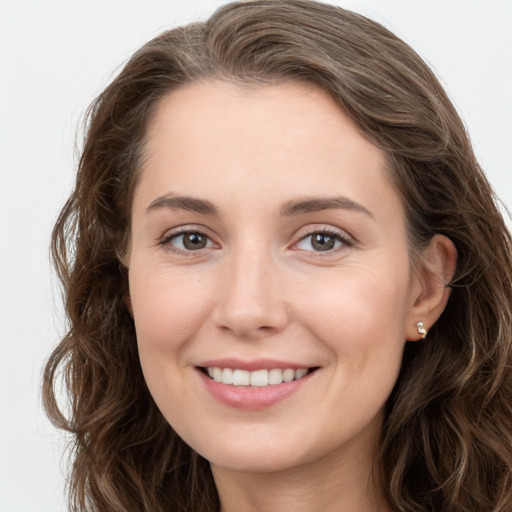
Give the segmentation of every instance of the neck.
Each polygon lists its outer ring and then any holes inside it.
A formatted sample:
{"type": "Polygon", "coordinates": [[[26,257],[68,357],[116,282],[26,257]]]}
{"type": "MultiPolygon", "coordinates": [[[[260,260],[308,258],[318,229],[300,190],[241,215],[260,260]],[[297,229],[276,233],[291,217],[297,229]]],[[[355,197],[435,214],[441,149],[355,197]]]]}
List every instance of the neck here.
{"type": "Polygon", "coordinates": [[[374,463],[373,452],[366,461],[359,458],[355,461],[346,454],[330,454],[322,460],[289,469],[267,473],[241,472],[212,465],[212,470],[221,502],[221,512],[277,512],[392,512],[383,497],[377,473],[373,471],[374,463]]]}

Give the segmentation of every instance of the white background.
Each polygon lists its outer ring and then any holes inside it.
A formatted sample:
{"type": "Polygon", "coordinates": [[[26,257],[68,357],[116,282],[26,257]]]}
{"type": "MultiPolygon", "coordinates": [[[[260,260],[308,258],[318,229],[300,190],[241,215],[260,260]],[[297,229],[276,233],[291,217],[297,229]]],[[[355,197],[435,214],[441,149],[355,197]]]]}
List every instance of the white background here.
{"type": "MultiPolygon", "coordinates": [[[[57,512],[65,510],[63,497],[64,477],[63,439],[49,424],[41,410],[39,392],[42,363],[64,329],[57,285],[49,267],[48,248],[51,227],[72,183],[75,163],[74,144],[76,128],[86,107],[134,50],[164,28],[203,18],[222,2],[210,0],[0,0],[0,404],[0,512],[57,512]]],[[[510,162],[512,137],[512,0],[340,0],[333,2],[367,15],[385,24],[412,45],[434,68],[468,126],[478,156],[492,183],[508,208],[512,208],[512,174],[510,162]]]]}

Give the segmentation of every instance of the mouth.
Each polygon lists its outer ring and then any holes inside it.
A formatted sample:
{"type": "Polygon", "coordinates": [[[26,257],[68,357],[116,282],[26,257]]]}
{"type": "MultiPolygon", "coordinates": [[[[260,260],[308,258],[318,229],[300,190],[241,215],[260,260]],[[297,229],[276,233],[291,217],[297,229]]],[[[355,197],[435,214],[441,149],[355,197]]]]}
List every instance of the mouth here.
{"type": "Polygon", "coordinates": [[[319,367],[303,368],[282,368],[260,369],[253,371],[228,367],[224,368],[207,366],[209,367],[199,367],[199,370],[212,380],[219,383],[234,386],[259,387],[276,386],[283,383],[288,383],[296,380],[300,380],[317,370],[319,367]]]}

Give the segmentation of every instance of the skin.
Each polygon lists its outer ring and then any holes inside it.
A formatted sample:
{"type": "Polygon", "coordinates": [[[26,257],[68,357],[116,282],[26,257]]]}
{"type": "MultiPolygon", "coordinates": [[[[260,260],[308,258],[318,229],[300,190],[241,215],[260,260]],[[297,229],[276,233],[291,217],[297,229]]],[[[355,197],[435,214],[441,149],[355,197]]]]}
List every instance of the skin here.
{"type": "Polygon", "coordinates": [[[312,86],[296,83],[251,88],[225,83],[193,84],[172,92],[162,101],[148,128],[146,158],[133,204],[131,241],[128,256],[130,293],[129,304],[134,316],[142,368],[150,391],[167,420],[188,444],[210,461],[224,511],[326,511],[365,512],[389,510],[375,481],[374,455],[379,443],[384,405],[396,381],[405,341],[420,339],[415,322],[421,319],[428,329],[443,310],[449,294],[441,281],[454,269],[455,253],[450,241],[437,235],[423,256],[436,271],[411,268],[402,204],[385,171],[385,155],[365,138],[328,95],[312,86]],[[261,358],[283,360],[318,368],[294,394],[272,406],[256,410],[245,410],[219,402],[208,392],[197,366],[207,360],[230,357],[250,361],[261,358]],[[292,201],[345,197],[343,204],[314,211],[282,212],[292,201]],[[202,233],[208,243],[201,249],[187,249],[179,229],[202,233]],[[183,196],[210,202],[217,212],[195,211],[190,202],[172,203],[167,199],[183,196]],[[322,251],[312,244],[312,234],[326,232],[335,241],[333,249],[322,251]]]}

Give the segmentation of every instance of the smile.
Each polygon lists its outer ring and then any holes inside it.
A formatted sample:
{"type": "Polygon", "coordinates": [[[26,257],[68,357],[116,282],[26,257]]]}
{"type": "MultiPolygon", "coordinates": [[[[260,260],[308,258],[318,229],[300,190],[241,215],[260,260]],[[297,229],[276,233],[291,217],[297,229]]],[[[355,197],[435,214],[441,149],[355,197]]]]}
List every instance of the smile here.
{"type": "Polygon", "coordinates": [[[288,368],[284,369],[277,368],[267,369],[262,369],[254,371],[250,371],[239,369],[212,367],[207,367],[205,370],[208,376],[216,382],[229,385],[238,386],[246,386],[259,387],[272,386],[290,382],[294,380],[299,380],[306,376],[312,369],[303,368],[297,369],[288,368]]]}
{"type": "Polygon", "coordinates": [[[311,382],[315,381],[321,366],[307,366],[300,363],[287,362],[270,359],[262,359],[249,361],[229,358],[201,362],[203,363],[195,368],[206,389],[216,400],[229,407],[245,411],[258,411],[275,405],[297,393],[311,382]]]}

